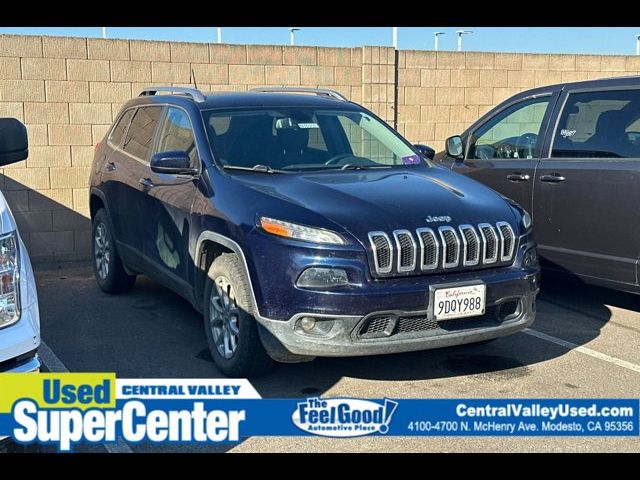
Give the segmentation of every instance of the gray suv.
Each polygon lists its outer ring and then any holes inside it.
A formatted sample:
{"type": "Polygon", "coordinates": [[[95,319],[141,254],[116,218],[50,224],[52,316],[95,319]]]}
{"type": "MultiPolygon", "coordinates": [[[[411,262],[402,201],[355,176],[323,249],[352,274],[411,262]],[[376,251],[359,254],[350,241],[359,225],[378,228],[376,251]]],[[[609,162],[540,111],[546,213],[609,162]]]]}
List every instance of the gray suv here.
{"type": "Polygon", "coordinates": [[[435,158],[451,169],[480,181],[517,202],[533,215],[542,268],[572,274],[587,282],[640,294],[639,270],[640,248],[640,215],[637,209],[640,199],[640,77],[632,76],[553,85],[526,91],[512,97],[491,110],[460,135],[449,138],[446,143],[446,151],[435,158]]]}

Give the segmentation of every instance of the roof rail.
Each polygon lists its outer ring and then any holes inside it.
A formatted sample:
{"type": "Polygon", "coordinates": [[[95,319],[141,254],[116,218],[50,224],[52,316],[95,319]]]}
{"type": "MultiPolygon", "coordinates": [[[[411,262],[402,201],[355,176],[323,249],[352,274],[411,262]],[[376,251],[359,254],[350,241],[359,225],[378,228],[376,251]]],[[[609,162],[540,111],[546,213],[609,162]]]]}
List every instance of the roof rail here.
{"type": "Polygon", "coordinates": [[[179,87],[161,86],[156,87],[150,87],[143,89],[139,96],[151,96],[155,95],[159,92],[175,93],[184,95],[189,96],[196,102],[201,103],[205,101],[206,99],[202,92],[196,88],[186,87],[179,87]]]}
{"type": "Polygon", "coordinates": [[[331,98],[342,101],[348,102],[349,100],[342,94],[334,90],[317,88],[299,87],[288,87],[284,86],[282,87],[264,87],[254,88],[250,91],[261,92],[269,92],[292,93],[308,93],[331,98]]]}

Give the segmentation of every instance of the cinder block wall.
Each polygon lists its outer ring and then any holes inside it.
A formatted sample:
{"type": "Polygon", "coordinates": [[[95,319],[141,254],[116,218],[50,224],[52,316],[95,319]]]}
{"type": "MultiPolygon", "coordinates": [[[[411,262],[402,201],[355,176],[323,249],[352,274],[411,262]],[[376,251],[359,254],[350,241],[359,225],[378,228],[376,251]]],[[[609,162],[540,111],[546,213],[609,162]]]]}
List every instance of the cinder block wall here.
{"type": "Polygon", "coordinates": [[[200,89],[208,91],[245,90],[255,86],[295,85],[332,88],[373,110],[412,141],[430,144],[440,150],[445,137],[459,132],[498,102],[523,89],[555,82],[607,76],[637,74],[640,70],[640,57],[624,56],[500,54],[467,52],[396,51],[386,47],[339,48],[229,45],[28,36],[0,35],[0,116],[12,116],[24,121],[29,130],[30,156],[26,161],[0,169],[0,186],[13,211],[34,263],[89,258],[88,177],[95,144],[100,141],[123,103],[149,85],[166,84],[177,86],[190,85],[192,69],[200,89]]]}
{"type": "Polygon", "coordinates": [[[397,130],[415,143],[425,143],[441,151],[446,138],[459,133],[498,103],[523,90],[556,83],[616,76],[637,75],[640,71],[640,56],[495,53],[477,52],[460,52],[398,51],[398,117],[397,130]]]}
{"type": "MultiPolygon", "coordinates": [[[[34,263],[85,259],[89,258],[90,232],[88,197],[88,180],[95,144],[100,141],[124,102],[140,93],[142,88],[153,85],[190,86],[192,68],[200,90],[207,91],[245,90],[257,86],[298,85],[333,88],[357,102],[362,102],[363,81],[362,72],[363,49],[203,44],[51,37],[0,35],[0,116],[16,117],[26,124],[29,132],[30,156],[26,161],[0,169],[0,187],[13,211],[34,263]]],[[[391,121],[393,116],[385,110],[383,116],[391,121]]]]}

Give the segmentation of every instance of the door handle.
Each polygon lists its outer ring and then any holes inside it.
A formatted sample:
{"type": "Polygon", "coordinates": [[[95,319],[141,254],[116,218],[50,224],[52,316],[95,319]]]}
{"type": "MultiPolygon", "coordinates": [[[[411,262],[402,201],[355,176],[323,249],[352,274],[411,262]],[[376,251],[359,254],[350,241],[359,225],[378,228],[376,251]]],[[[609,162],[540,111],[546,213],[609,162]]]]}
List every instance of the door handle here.
{"type": "Polygon", "coordinates": [[[140,177],[139,182],[144,188],[145,189],[150,189],[154,187],[154,183],[148,178],[141,178],[140,177]]]}
{"type": "Polygon", "coordinates": [[[528,181],[531,177],[527,174],[523,174],[517,173],[515,174],[511,174],[506,177],[509,181],[514,182],[521,182],[528,181]]]}
{"type": "Polygon", "coordinates": [[[550,183],[559,183],[565,181],[565,177],[557,173],[543,175],[539,178],[541,182],[550,183]]]}
{"type": "Polygon", "coordinates": [[[116,170],[117,168],[116,162],[110,161],[106,163],[106,169],[108,172],[112,172],[116,170]]]}

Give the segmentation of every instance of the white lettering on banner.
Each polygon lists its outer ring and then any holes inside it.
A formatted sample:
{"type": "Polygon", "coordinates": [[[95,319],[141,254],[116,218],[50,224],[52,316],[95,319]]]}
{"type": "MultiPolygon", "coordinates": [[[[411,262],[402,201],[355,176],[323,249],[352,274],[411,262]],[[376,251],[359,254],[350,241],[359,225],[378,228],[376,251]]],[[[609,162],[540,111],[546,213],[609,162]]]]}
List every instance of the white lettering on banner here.
{"type": "Polygon", "coordinates": [[[185,442],[220,442],[224,441],[235,442],[239,440],[240,423],[246,420],[246,410],[217,410],[205,411],[203,402],[194,402],[192,410],[148,410],[144,403],[132,399],[123,405],[121,410],[90,410],[83,412],[79,410],[56,410],[40,409],[33,400],[21,400],[14,405],[14,419],[18,425],[13,432],[13,436],[18,442],[29,443],[37,441],[43,443],[57,443],[61,451],[69,451],[73,445],[83,440],[98,442],[115,442],[117,429],[120,427],[125,441],[136,442],[147,440],[154,442],[162,442],[170,439],[185,442]]]}

